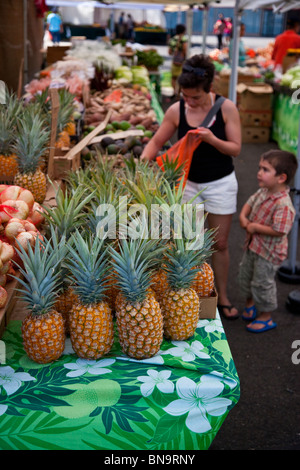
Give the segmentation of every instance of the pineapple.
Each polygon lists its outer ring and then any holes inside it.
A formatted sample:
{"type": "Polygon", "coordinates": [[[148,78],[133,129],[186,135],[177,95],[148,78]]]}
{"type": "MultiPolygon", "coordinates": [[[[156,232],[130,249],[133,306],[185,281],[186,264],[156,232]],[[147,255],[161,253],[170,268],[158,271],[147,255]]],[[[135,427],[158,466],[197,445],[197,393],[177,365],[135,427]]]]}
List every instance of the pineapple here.
{"type": "Polygon", "coordinates": [[[191,287],[195,290],[199,297],[207,297],[211,296],[214,290],[214,274],[213,270],[207,262],[203,262],[198,268],[194,280],[191,287]]]}
{"type": "Polygon", "coordinates": [[[167,286],[167,276],[166,271],[162,268],[164,267],[161,267],[156,270],[153,273],[151,280],[151,288],[154,292],[157,300],[160,304],[161,301],[161,297],[164,291],[166,290],[167,286]]]}
{"type": "MultiPolygon", "coordinates": [[[[54,231],[57,238],[68,240],[72,232],[84,225],[86,217],[84,209],[91,199],[92,194],[86,195],[86,189],[81,185],[72,190],[68,188],[65,192],[61,188],[57,188],[55,197],[56,203],[55,207],[45,207],[43,212],[48,223],[48,230],[51,230],[52,239],[54,231]]],[[[62,314],[65,321],[66,333],[68,336],[70,331],[69,324],[69,315],[71,308],[77,297],[67,275],[68,270],[65,265],[62,271],[62,289],[57,298],[55,306],[58,311],[62,314]]]]}
{"type": "Polygon", "coordinates": [[[40,114],[34,113],[34,109],[29,106],[25,110],[18,124],[16,140],[13,147],[17,157],[18,167],[18,172],[14,179],[14,184],[22,187],[31,191],[37,203],[43,204],[46,195],[47,185],[46,175],[41,171],[40,166],[42,162],[42,156],[45,151],[47,143],[49,139],[49,131],[46,129],[45,124],[40,114]]]}
{"type": "Polygon", "coordinates": [[[191,287],[195,274],[194,268],[197,263],[197,251],[186,249],[186,245],[183,239],[174,239],[174,246],[168,250],[166,254],[165,267],[167,282],[166,289],[161,293],[160,300],[160,304],[164,322],[164,334],[167,339],[174,340],[185,340],[193,336],[196,328],[199,317],[199,309],[200,303],[198,295],[191,287]]]}
{"type": "Polygon", "coordinates": [[[73,288],[76,295],[77,299],[73,305],[69,315],[70,335],[72,345],[75,352],[80,358],[89,359],[99,359],[109,352],[112,347],[114,340],[114,331],[112,314],[105,295],[105,285],[104,280],[107,273],[107,255],[106,250],[103,250],[103,241],[96,236],[93,242],[91,238],[85,240],[77,231],[68,243],[68,247],[70,254],[67,260],[70,276],[74,283],[73,288]]]}
{"type": "Polygon", "coordinates": [[[0,105],[0,157],[1,179],[3,181],[12,182],[15,175],[18,169],[16,155],[12,152],[12,148],[16,130],[16,125],[17,119],[21,111],[21,104],[14,93],[10,93],[6,87],[5,94],[5,103],[0,105]]]}
{"type": "Polygon", "coordinates": [[[23,275],[24,279],[18,279],[23,287],[20,291],[23,299],[28,305],[29,309],[29,313],[23,321],[22,326],[22,333],[24,348],[29,358],[38,363],[45,364],[57,360],[62,355],[65,344],[65,336],[64,321],[61,314],[54,309],[57,293],[59,289],[59,271],[57,268],[58,253],[52,249],[50,241],[43,242],[37,237],[33,249],[28,243],[28,250],[27,252],[21,247],[17,250],[24,267],[19,269],[23,275]]]}
{"type": "MultiPolygon", "coordinates": [[[[71,94],[67,89],[63,88],[58,89],[59,106],[56,134],[56,140],[55,147],[59,148],[65,147],[70,148],[70,135],[74,130],[73,119],[73,115],[75,111],[75,106],[74,101],[75,95],[71,94]]],[[[51,101],[49,98],[49,88],[47,88],[39,94],[35,94],[34,100],[39,106],[44,116],[47,121],[49,128],[51,127],[51,101]]]]}
{"type": "Polygon", "coordinates": [[[119,291],[115,302],[117,329],[122,350],[126,355],[136,359],[143,359],[152,357],[159,351],[163,338],[163,320],[159,304],[153,292],[150,288],[151,280],[151,268],[154,264],[155,255],[159,254],[155,250],[155,244],[150,240],[131,239],[128,241],[124,239],[119,241],[119,252],[112,248],[110,250],[112,254],[114,267],[116,274],[119,291]]]}
{"type": "Polygon", "coordinates": [[[72,124],[72,117],[75,111],[74,99],[74,95],[70,93],[66,88],[62,88],[58,90],[59,100],[59,108],[57,128],[57,139],[55,145],[56,148],[62,148],[64,147],[69,148],[71,143],[70,139],[70,135],[74,130],[72,124]]]}
{"type": "Polygon", "coordinates": [[[214,236],[216,229],[205,230],[201,246],[198,251],[198,261],[196,269],[196,274],[193,282],[192,287],[197,293],[199,297],[207,297],[211,296],[213,292],[215,287],[214,278],[214,273],[212,268],[207,261],[208,257],[213,253],[214,236]]]}

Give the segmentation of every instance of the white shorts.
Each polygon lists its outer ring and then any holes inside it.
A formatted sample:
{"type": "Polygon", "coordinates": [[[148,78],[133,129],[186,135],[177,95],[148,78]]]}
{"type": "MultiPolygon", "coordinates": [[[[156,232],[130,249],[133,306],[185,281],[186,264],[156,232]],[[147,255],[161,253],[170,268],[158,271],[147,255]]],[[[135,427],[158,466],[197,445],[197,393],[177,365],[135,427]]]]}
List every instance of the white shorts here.
{"type": "Polygon", "coordinates": [[[209,213],[219,215],[227,215],[235,213],[237,208],[237,200],[238,184],[234,170],[231,174],[215,181],[204,183],[197,183],[187,180],[183,198],[183,202],[186,202],[196,195],[202,189],[202,193],[195,199],[194,204],[204,202],[204,210],[209,213]]]}

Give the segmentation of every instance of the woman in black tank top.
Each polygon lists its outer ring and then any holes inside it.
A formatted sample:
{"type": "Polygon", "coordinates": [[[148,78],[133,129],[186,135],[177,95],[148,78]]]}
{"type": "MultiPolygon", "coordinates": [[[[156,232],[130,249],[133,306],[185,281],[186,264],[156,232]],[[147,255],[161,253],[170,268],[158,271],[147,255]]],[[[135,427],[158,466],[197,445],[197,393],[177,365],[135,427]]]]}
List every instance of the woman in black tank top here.
{"type": "MultiPolygon", "coordinates": [[[[239,155],[241,147],[241,129],[238,111],[234,103],[226,99],[212,121],[205,127],[201,126],[205,117],[214,104],[218,96],[211,92],[214,75],[214,65],[208,57],[201,55],[195,55],[185,62],[178,82],[181,89],[182,99],[169,107],[158,130],[144,149],[140,159],[150,160],[155,158],[165,143],[177,132],[180,140],[190,129],[197,129],[202,142],[193,153],[188,178],[185,189],[186,194],[197,194],[201,188],[210,187],[210,196],[216,200],[215,204],[207,205],[207,219],[209,228],[217,228],[215,251],[212,257],[212,262],[219,302],[218,306],[220,314],[229,319],[238,318],[238,312],[230,303],[227,293],[227,279],[229,268],[228,238],[233,214],[236,210],[228,207],[229,190],[232,194],[231,181],[227,183],[228,195],[224,189],[223,182],[232,176],[235,180],[234,167],[232,158],[239,155]]],[[[233,187],[233,199],[236,201],[237,187],[233,187]]]]}

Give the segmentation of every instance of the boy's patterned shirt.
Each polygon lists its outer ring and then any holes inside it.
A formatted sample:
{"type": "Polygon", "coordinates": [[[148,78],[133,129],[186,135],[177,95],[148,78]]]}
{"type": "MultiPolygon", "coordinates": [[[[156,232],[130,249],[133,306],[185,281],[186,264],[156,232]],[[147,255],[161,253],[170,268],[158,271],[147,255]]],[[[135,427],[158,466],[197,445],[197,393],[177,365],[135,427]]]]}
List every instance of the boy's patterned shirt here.
{"type": "Polygon", "coordinates": [[[295,210],[289,195],[289,189],[269,195],[267,188],[261,188],[248,199],[247,203],[252,208],[248,219],[252,222],[272,227],[272,229],[284,235],[276,237],[254,233],[247,248],[276,265],[280,265],[287,256],[288,252],[288,238],[287,236],[291,229],[295,218],[295,210]]]}

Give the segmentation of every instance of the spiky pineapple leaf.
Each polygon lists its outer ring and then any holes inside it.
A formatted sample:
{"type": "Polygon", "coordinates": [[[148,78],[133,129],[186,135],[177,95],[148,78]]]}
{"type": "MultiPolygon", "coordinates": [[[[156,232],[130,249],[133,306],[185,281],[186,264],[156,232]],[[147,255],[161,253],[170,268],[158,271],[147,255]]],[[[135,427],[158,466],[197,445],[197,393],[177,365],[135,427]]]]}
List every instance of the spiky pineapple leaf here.
{"type": "Polygon", "coordinates": [[[69,254],[66,260],[66,264],[69,269],[69,277],[73,284],[73,288],[80,300],[85,305],[89,305],[96,304],[105,300],[107,287],[105,284],[105,279],[107,275],[109,267],[108,262],[107,251],[101,238],[89,236],[85,240],[77,230],[67,242],[69,254]]]}
{"type": "Polygon", "coordinates": [[[23,264],[19,269],[25,279],[18,279],[19,283],[23,286],[23,289],[17,288],[21,295],[21,297],[28,305],[33,315],[41,315],[49,312],[53,307],[61,287],[59,265],[64,243],[62,243],[57,246],[53,247],[50,240],[40,240],[38,236],[33,247],[28,243],[26,251],[17,241],[18,246],[16,250],[23,264]]]}

